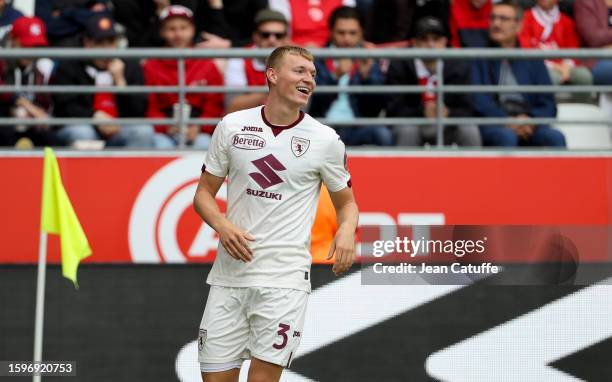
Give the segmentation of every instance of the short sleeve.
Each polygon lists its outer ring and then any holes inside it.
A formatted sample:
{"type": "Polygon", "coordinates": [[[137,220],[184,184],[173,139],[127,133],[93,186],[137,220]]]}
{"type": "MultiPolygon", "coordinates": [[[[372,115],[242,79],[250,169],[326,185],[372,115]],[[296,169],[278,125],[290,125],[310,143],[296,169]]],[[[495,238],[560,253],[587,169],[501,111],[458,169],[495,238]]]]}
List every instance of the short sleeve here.
{"type": "Polygon", "coordinates": [[[336,192],[341,190],[350,185],[351,178],[346,166],[346,151],[344,143],[338,138],[330,142],[326,151],[323,163],[321,169],[321,176],[324,183],[330,192],[336,192]]]}
{"type": "Polygon", "coordinates": [[[217,125],[212,136],[211,142],[210,142],[202,170],[219,177],[224,177],[228,174],[229,168],[229,154],[227,132],[223,119],[217,125]]]}

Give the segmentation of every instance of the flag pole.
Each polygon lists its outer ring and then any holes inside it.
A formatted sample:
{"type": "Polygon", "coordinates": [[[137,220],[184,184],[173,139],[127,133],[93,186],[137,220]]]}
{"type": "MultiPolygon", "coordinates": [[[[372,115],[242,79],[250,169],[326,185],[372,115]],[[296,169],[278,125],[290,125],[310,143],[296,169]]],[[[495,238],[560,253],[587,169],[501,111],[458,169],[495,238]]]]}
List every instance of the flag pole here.
{"type": "MultiPolygon", "coordinates": [[[[52,149],[46,146],[44,153],[41,210],[39,253],[37,280],[35,319],[34,348],[33,362],[42,362],[43,344],[44,314],[47,237],[49,233],[60,235],[62,274],[77,286],[76,278],[77,269],[80,261],[91,254],[91,249],[81,225],[76,215],[63,185],[57,160],[52,149]]],[[[34,375],[33,382],[39,382],[42,377],[34,375]]]]}
{"type": "MultiPolygon", "coordinates": [[[[46,271],[47,233],[41,230],[39,246],[39,254],[37,278],[36,305],[35,312],[35,324],[34,347],[33,361],[38,362],[42,361],[44,316],[45,285],[46,271]]],[[[34,374],[33,378],[33,382],[40,382],[42,376],[34,374]]]]}

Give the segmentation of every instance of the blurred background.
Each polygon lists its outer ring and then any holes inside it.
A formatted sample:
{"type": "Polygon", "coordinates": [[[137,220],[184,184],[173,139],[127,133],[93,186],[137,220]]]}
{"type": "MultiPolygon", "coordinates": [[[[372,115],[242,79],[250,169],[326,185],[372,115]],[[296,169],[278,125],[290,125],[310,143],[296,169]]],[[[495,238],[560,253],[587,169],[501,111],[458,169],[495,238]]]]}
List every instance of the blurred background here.
{"type": "MultiPolygon", "coordinates": [[[[365,285],[359,263],[343,277],[335,277],[325,259],[336,225],[333,208],[324,187],[312,235],[313,285],[300,351],[282,381],[578,381],[610,381],[612,374],[607,361],[612,353],[612,291],[609,286],[612,167],[612,17],[612,0],[501,0],[185,0],[0,0],[0,173],[4,174],[0,195],[0,360],[32,360],[44,146],[55,147],[65,187],[94,252],[79,266],[79,290],[61,276],[59,239],[49,235],[45,309],[43,360],[76,360],[78,381],[199,381],[196,338],[209,287],[205,283],[219,240],[190,208],[203,159],[217,121],[229,112],[262,105],[266,100],[265,57],[275,47],[293,43],[311,49],[316,58],[318,88],[305,111],[336,129],[346,146],[362,228],[372,227],[378,236],[419,235],[436,225],[521,226],[582,226],[607,231],[595,242],[572,253],[571,259],[605,271],[580,284],[560,275],[529,285],[493,285],[471,280],[451,285],[365,285]]],[[[372,239],[361,230],[359,247],[365,257],[372,239]]],[[[216,198],[224,211],[226,194],[224,186],[216,198]]]]}

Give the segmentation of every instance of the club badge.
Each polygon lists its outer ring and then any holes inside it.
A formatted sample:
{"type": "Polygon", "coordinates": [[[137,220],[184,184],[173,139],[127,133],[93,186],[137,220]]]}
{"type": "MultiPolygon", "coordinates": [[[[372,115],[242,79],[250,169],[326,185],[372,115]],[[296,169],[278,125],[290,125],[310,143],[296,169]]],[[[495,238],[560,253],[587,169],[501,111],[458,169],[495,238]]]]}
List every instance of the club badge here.
{"type": "Polygon", "coordinates": [[[291,147],[293,154],[297,157],[299,157],[303,155],[308,149],[310,144],[310,140],[303,138],[293,136],[291,142],[291,147]]]}
{"type": "Polygon", "coordinates": [[[199,351],[202,351],[203,347],[207,337],[207,330],[203,329],[201,329],[199,330],[198,343],[198,347],[199,351]]]}

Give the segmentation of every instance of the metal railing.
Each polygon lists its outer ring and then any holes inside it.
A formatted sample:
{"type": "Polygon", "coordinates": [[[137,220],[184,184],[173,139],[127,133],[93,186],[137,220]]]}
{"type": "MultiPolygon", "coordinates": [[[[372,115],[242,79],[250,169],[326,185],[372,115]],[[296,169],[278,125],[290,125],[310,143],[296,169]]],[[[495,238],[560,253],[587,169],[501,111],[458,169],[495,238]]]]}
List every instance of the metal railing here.
{"type": "MultiPolygon", "coordinates": [[[[0,85],[0,93],[14,93],[33,92],[90,94],[100,92],[121,94],[178,93],[179,106],[185,105],[186,93],[224,93],[233,94],[251,92],[266,92],[268,87],[185,86],[185,60],[199,58],[265,58],[272,51],[267,49],[247,49],[243,48],[223,49],[128,49],[122,50],[70,48],[66,49],[43,48],[39,49],[0,49],[0,59],[37,58],[68,59],[115,58],[130,59],[155,58],[176,59],[178,64],[178,84],[174,86],[127,86],[123,87],[77,86],[48,86],[0,85]]],[[[545,86],[457,85],[446,85],[440,75],[434,88],[437,105],[437,115],[435,119],[421,118],[358,118],[348,121],[333,121],[334,126],[391,125],[436,125],[436,146],[443,147],[443,131],[445,125],[470,124],[476,125],[493,124],[594,124],[612,124],[608,121],[595,120],[558,120],[554,118],[535,118],[520,120],[509,118],[444,118],[441,113],[445,94],[458,93],[468,94],[479,93],[553,93],[557,92],[574,93],[612,92],[612,86],[579,86],[557,85],[545,86]]],[[[475,57],[493,59],[549,59],[564,58],[587,59],[612,59],[612,49],[527,50],[523,49],[428,49],[407,48],[403,49],[311,49],[316,58],[338,58],[435,59],[439,73],[445,60],[469,60],[475,57]]],[[[181,112],[174,118],[157,119],[145,118],[120,118],[109,120],[86,118],[57,118],[25,120],[14,118],[0,119],[0,125],[56,125],[79,124],[178,124],[180,134],[179,147],[185,147],[186,128],[190,124],[216,124],[219,118],[185,118],[181,112]]],[[[331,86],[317,86],[316,93],[385,94],[422,93],[433,89],[424,86],[404,85],[362,85],[349,87],[331,86]]],[[[322,117],[320,122],[327,123],[322,117]]]]}

